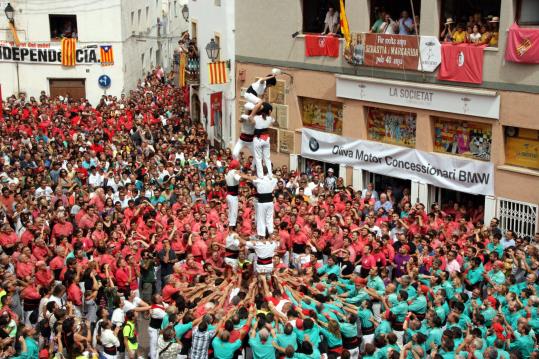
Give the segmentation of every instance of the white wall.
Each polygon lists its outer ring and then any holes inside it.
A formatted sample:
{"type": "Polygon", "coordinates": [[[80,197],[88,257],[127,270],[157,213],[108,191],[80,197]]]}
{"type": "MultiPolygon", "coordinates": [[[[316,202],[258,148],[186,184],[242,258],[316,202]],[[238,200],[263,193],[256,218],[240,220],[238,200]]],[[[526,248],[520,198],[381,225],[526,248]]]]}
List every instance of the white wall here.
{"type": "MultiPolygon", "coordinates": [[[[49,14],[63,14],[76,15],[79,38],[78,47],[93,44],[109,44],[113,46],[115,64],[111,66],[89,65],[78,65],[73,68],[65,68],[59,65],[37,65],[19,64],[19,75],[20,91],[26,92],[30,96],[37,96],[42,89],[49,93],[48,78],[73,78],[86,79],[86,94],[89,100],[95,104],[104,92],[98,85],[97,78],[104,73],[111,77],[113,83],[106,93],[118,96],[123,92],[127,92],[134,87],[143,74],[157,65],[158,38],[157,27],[157,19],[162,17],[162,0],[70,0],[58,1],[24,0],[10,0],[16,12],[15,21],[21,41],[50,43],[49,14]],[[144,53],[144,64],[140,59],[144,53]],[[139,22],[138,13],[139,9],[141,13],[139,22]]],[[[0,63],[0,81],[4,98],[17,91],[17,78],[16,63],[0,63]]],[[[11,34],[7,29],[7,20],[3,13],[6,3],[0,0],[0,40],[13,40],[11,34]]],[[[161,51],[162,61],[168,55],[161,51]]]]}
{"type": "MultiPolygon", "coordinates": [[[[236,139],[235,124],[236,118],[235,107],[235,0],[220,0],[221,6],[216,6],[214,0],[200,0],[196,1],[190,0],[188,5],[190,10],[190,21],[197,21],[197,43],[200,54],[200,83],[199,96],[202,108],[205,102],[211,112],[210,93],[223,91],[223,115],[222,134],[225,146],[231,146],[236,139]],[[209,60],[206,53],[205,48],[212,38],[214,38],[216,33],[220,36],[220,60],[230,60],[230,64],[231,68],[228,72],[228,83],[221,85],[209,85],[208,72],[208,66],[209,60]]],[[[210,137],[213,136],[213,127],[208,130],[210,137]]],[[[202,114],[201,114],[201,121],[206,124],[202,114]]],[[[210,123],[210,117],[206,120],[210,123]]]]}

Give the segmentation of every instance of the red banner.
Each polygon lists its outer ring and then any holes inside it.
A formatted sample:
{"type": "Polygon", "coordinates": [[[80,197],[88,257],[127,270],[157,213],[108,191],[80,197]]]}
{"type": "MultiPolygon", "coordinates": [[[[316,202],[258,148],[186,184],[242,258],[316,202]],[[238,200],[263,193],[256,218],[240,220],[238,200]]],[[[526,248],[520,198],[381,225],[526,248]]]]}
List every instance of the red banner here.
{"type": "Polygon", "coordinates": [[[308,57],[316,56],[320,56],[339,57],[339,38],[332,36],[309,35],[305,35],[305,55],[308,57]]]}
{"type": "Polygon", "coordinates": [[[211,126],[214,126],[214,138],[220,141],[222,136],[222,92],[215,92],[210,95],[211,113],[211,126]]]}
{"type": "Polygon", "coordinates": [[[480,84],[482,83],[483,65],[484,46],[478,46],[470,44],[450,44],[442,44],[442,60],[439,72],[437,78],[440,80],[480,84]]]}
{"type": "Polygon", "coordinates": [[[522,63],[539,64],[539,29],[533,28],[521,28],[515,23],[509,29],[505,54],[505,60],[512,62],[522,63]]]}

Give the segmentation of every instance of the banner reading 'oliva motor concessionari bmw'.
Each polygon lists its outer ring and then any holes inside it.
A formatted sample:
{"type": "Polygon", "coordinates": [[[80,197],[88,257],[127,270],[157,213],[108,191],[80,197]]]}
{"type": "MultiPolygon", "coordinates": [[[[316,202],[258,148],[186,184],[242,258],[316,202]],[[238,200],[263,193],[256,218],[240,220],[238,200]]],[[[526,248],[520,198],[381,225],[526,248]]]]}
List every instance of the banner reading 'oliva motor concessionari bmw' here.
{"type": "Polygon", "coordinates": [[[315,160],[357,167],[374,173],[431,184],[435,186],[463,192],[484,195],[494,195],[494,168],[492,163],[480,161],[460,159],[447,155],[438,155],[413,149],[389,145],[371,141],[350,139],[345,137],[304,128],[302,128],[302,137],[301,156],[315,160]]]}

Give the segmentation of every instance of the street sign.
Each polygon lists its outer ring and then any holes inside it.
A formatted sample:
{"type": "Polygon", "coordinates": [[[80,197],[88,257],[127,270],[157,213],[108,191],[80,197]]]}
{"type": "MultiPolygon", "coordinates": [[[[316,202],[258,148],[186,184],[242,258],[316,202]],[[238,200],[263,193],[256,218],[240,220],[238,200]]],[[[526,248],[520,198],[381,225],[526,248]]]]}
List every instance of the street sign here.
{"type": "Polygon", "coordinates": [[[105,75],[101,75],[98,80],[98,83],[100,87],[105,88],[109,88],[111,84],[111,79],[109,76],[105,75]]]}

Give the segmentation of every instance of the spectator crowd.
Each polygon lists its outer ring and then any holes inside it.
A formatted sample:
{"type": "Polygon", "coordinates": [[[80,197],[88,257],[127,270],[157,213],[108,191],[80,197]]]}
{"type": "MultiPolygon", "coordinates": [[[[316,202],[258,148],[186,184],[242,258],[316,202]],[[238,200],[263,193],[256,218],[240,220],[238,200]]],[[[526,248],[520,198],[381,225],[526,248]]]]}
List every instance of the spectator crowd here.
{"type": "MultiPolygon", "coordinates": [[[[271,261],[274,271],[264,274],[252,272],[256,259],[249,243],[256,242],[254,187],[242,179],[239,186],[237,225],[228,227],[225,175],[232,161],[231,150],[212,148],[201,124],[190,120],[183,91],[173,86],[159,67],[139,82],[136,89],[120,97],[106,96],[94,107],[84,99],[12,96],[3,103],[0,119],[0,357],[21,358],[237,358],[407,358],[538,358],[536,335],[539,331],[538,238],[521,238],[509,229],[502,231],[496,218],[483,224],[483,209],[462,203],[433,204],[430,208],[413,200],[405,190],[398,199],[390,188],[369,187],[358,191],[344,185],[342,179],[315,169],[307,175],[283,166],[272,169],[278,184],[273,192],[274,231],[270,238],[280,243],[271,261]],[[238,251],[230,251],[230,242],[238,243],[238,251]]],[[[255,174],[252,155],[240,153],[238,171],[248,176],[255,174]]],[[[401,23],[405,31],[413,28],[407,20],[401,23]]]]}

